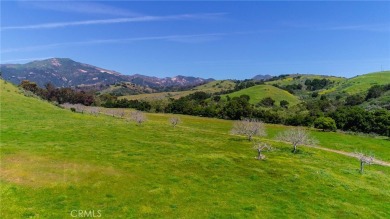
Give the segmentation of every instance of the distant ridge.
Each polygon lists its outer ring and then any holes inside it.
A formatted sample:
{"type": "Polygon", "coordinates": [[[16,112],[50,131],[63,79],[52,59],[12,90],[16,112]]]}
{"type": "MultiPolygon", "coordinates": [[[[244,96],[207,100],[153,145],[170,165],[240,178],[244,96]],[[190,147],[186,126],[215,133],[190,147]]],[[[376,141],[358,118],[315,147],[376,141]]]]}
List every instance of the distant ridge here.
{"type": "Polygon", "coordinates": [[[42,87],[49,82],[58,87],[71,87],[80,86],[103,85],[112,84],[120,82],[130,82],[135,84],[154,88],[174,86],[196,86],[214,80],[213,78],[205,79],[197,77],[185,76],[168,77],[164,78],[152,77],[138,74],[132,75],[125,75],[118,72],[75,61],[68,58],[53,58],[45,60],[34,61],[24,64],[4,64],[0,65],[3,78],[15,84],[19,84],[23,80],[27,80],[35,82],[42,87]]]}
{"type": "Polygon", "coordinates": [[[252,78],[254,80],[267,80],[273,77],[273,76],[266,74],[268,75],[257,75],[252,78]]]}

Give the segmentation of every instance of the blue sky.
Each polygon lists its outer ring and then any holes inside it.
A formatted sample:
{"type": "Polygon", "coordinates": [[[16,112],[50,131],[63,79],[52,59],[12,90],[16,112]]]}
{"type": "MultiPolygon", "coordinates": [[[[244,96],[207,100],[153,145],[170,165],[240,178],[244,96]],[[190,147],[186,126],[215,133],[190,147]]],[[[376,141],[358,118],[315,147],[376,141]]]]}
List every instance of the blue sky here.
{"type": "Polygon", "coordinates": [[[348,77],[384,69],[390,69],[390,2],[315,2],[305,1],[301,2],[289,1],[271,2],[183,1],[156,1],[109,1],[1,1],[1,63],[24,63],[34,60],[55,57],[67,58],[128,74],[141,74],[160,77],[182,75],[221,79],[241,79],[250,78],[258,74],[271,74],[306,73],[334,75],[348,77]]]}

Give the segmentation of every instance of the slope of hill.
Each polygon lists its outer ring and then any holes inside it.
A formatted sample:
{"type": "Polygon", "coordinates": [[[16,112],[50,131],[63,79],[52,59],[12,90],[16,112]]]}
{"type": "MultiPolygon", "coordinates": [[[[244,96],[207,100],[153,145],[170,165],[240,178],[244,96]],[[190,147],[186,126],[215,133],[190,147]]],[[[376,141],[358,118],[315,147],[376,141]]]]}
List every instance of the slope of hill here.
{"type": "Polygon", "coordinates": [[[270,97],[276,101],[275,104],[278,106],[281,100],[285,100],[289,102],[290,106],[298,104],[300,102],[298,98],[298,97],[295,96],[286,91],[270,85],[258,85],[244,89],[223,96],[225,97],[228,95],[231,97],[238,97],[242,95],[249,95],[250,99],[249,102],[253,104],[256,104],[260,102],[263,98],[270,97]]]}
{"type": "Polygon", "coordinates": [[[362,103],[361,106],[362,106],[366,109],[369,109],[384,108],[388,110],[390,110],[390,91],[388,91],[384,93],[379,97],[371,99],[362,103]]]}
{"type": "Polygon", "coordinates": [[[223,91],[230,90],[234,89],[235,85],[236,84],[232,81],[228,80],[216,80],[218,81],[213,81],[203,85],[198,86],[190,90],[192,90],[201,91],[213,93],[223,91]]]}
{"type": "MultiPolygon", "coordinates": [[[[277,133],[287,127],[275,125],[267,125],[269,137],[263,139],[277,149],[265,154],[268,160],[260,161],[254,159],[256,153],[244,137],[229,134],[232,122],[228,121],[187,116],[180,116],[183,122],[174,129],[166,122],[171,115],[157,114],[147,114],[149,120],[140,127],[125,120],[102,115],[98,116],[76,113],[56,107],[48,103],[21,95],[17,88],[1,82],[1,130],[0,185],[1,197],[0,218],[70,218],[72,210],[100,211],[102,218],[248,218],[264,217],[299,218],[305,217],[326,218],[386,218],[390,212],[390,207],[387,203],[390,198],[390,168],[374,165],[366,167],[366,175],[358,174],[358,161],[353,158],[313,148],[302,147],[298,154],[292,156],[289,145],[271,140],[277,133]]],[[[324,132],[314,132],[323,147],[339,147],[346,150],[369,150],[383,159],[390,159],[389,144],[386,140],[324,132]]]]}
{"type": "Polygon", "coordinates": [[[78,62],[72,60],[67,58],[53,58],[39,61],[35,61],[25,64],[4,64],[0,66],[3,78],[13,83],[18,84],[23,80],[29,80],[35,82],[42,87],[49,82],[53,84],[57,87],[83,86],[101,84],[113,84],[119,82],[130,82],[138,85],[152,87],[181,86],[198,85],[214,80],[212,79],[204,79],[196,77],[179,76],[162,78],[152,77],[137,74],[133,75],[124,75],[117,72],[78,62]]]}
{"type": "Polygon", "coordinates": [[[107,88],[98,92],[101,94],[110,94],[114,96],[134,95],[137,94],[151,93],[156,92],[156,90],[146,86],[137,85],[133,83],[129,82],[117,82],[117,83],[107,86],[107,88]]]}
{"type": "Polygon", "coordinates": [[[130,95],[124,96],[119,98],[125,98],[131,100],[144,100],[159,99],[163,99],[172,98],[177,99],[196,92],[197,91],[202,91],[208,93],[212,93],[229,90],[234,88],[235,84],[235,83],[229,80],[220,80],[216,81],[213,81],[203,85],[200,85],[190,90],[173,92],[162,92],[146,94],[130,95]]]}
{"type": "Polygon", "coordinates": [[[280,86],[292,85],[296,84],[300,84],[304,85],[306,80],[323,79],[327,79],[337,84],[339,82],[346,80],[345,78],[332,76],[320,75],[300,74],[293,74],[289,75],[286,75],[276,80],[271,80],[264,83],[271,85],[274,84],[276,84],[280,86]]]}
{"type": "Polygon", "coordinates": [[[374,85],[378,85],[389,84],[390,82],[390,71],[385,71],[381,72],[376,72],[362,75],[351,78],[344,81],[340,83],[332,89],[327,92],[332,92],[354,94],[362,92],[366,92],[370,87],[374,85]]]}

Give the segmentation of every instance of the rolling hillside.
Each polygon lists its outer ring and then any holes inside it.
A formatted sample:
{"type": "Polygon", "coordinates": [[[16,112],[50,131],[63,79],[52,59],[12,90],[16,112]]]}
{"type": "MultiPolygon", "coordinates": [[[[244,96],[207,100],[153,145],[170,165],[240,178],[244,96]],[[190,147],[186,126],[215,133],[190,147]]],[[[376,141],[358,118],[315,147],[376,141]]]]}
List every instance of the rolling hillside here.
{"type": "MultiPolygon", "coordinates": [[[[278,106],[281,100],[285,100],[289,102],[290,106],[298,104],[300,102],[298,98],[298,97],[295,96],[286,91],[270,85],[258,85],[228,94],[231,97],[238,97],[242,95],[249,95],[250,97],[249,103],[256,104],[264,98],[269,97],[270,97],[276,101],[275,104],[278,106]]],[[[224,95],[225,98],[228,95],[224,95]]]]}
{"type": "MultiPolygon", "coordinates": [[[[267,125],[268,137],[261,139],[275,147],[274,151],[266,152],[267,159],[263,161],[254,160],[256,153],[245,137],[230,135],[231,121],[185,116],[180,116],[183,122],[173,129],[168,123],[169,114],[147,114],[148,121],[140,127],[123,119],[102,115],[96,116],[72,112],[31,97],[24,97],[16,87],[1,81],[1,130],[0,185],[1,197],[0,218],[69,218],[71,210],[78,209],[100,211],[103,218],[267,218],[271,217],[284,218],[386,218],[390,213],[390,207],[387,203],[390,198],[390,168],[376,165],[368,166],[364,175],[358,173],[359,162],[354,158],[313,148],[302,147],[297,155],[290,154],[291,146],[274,140],[274,136],[287,127],[276,125],[267,125]]],[[[369,151],[381,159],[390,160],[389,144],[387,140],[341,134],[312,131],[322,146],[348,151],[369,151]]]]}
{"type": "Polygon", "coordinates": [[[340,83],[332,89],[327,92],[339,92],[337,93],[343,92],[341,93],[355,94],[361,92],[366,92],[370,87],[374,85],[378,85],[389,84],[390,82],[390,71],[386,71],[382,72],[376,72],[362,75],[351,78],[340,83]]]}
{"type": "Polygon", "coordinates": [[[212,93],[219,92],[225,90],[229,90],[234,88],[234,82],[227,80],[220,80],[216,81],[213,81],[203,85],[201,85],[191,89],[192,90],[173,92],[163,92],[146,94],[130,95],[124,96],[119,98],[125,98],[131,100],[142,100],[161,99],[172,98],[177,99],[198,91],[202,91],[208,93],[212,93]]]}
{"type": "Polygon", "coordinates": [[[346,79],[341,77],[329,76],[314,75],[306,74],[290,74],[292,75],[287,75],[287,76],[277,80],[267,81],[266,84],[273,85],[271,84],[276,84],[282,86],[290,85],[295,84],[304,84],[307,79],[311,80],[316,79],[323,79],[323,78],[327,79],[336,83],[345,81],[346,79]]]}

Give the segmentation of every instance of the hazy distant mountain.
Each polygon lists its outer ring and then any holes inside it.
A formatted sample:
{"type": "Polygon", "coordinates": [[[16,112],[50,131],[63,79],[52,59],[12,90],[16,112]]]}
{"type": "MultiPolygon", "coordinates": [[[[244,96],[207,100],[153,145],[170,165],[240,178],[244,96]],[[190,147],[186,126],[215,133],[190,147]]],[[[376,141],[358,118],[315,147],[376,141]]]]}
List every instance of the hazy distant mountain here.
{"type": "Polygon", "coordinates": [[[4,64],[0,66],[3,78],[13,83],[18,84],[23,80],[28,80],[36,82],[40,87],[49,82],[58,87],[67,87],[88,85],[111,84],[119,82],[131,82],[138,85],[153,87],[182,86],[188,86],[197,85],[214,80],[212,79],[205,79],[193,77],[180,76],[163,78],[151,77],[137,74],[135,75],[124,75],[118,72],[101,68],[87,64],[77,62],[67,58],[53,58],[44,60],[31,62],[24,64],[4,64]]]}
{"type": "Polygon", "coordinates": [[[134,75],[126,76],[131,80],[129,81],[133,83],[139,85],[153,87],[157,87],[178,86],[190,86],[199,85],[208,82],[213,81],[215,80],[211,78],[207,79],[199,78],[200,77],[183,76],[179,75],[174,77],[168,77],[162,78],[146,76],[138,74],[136,74],[134,75]]]}
{"type": "Polygon", "coordinates": [[[267,80],[273,77],[274,76],[268,75],[257,75],[252,78],[254,80],[267,80]]]}

